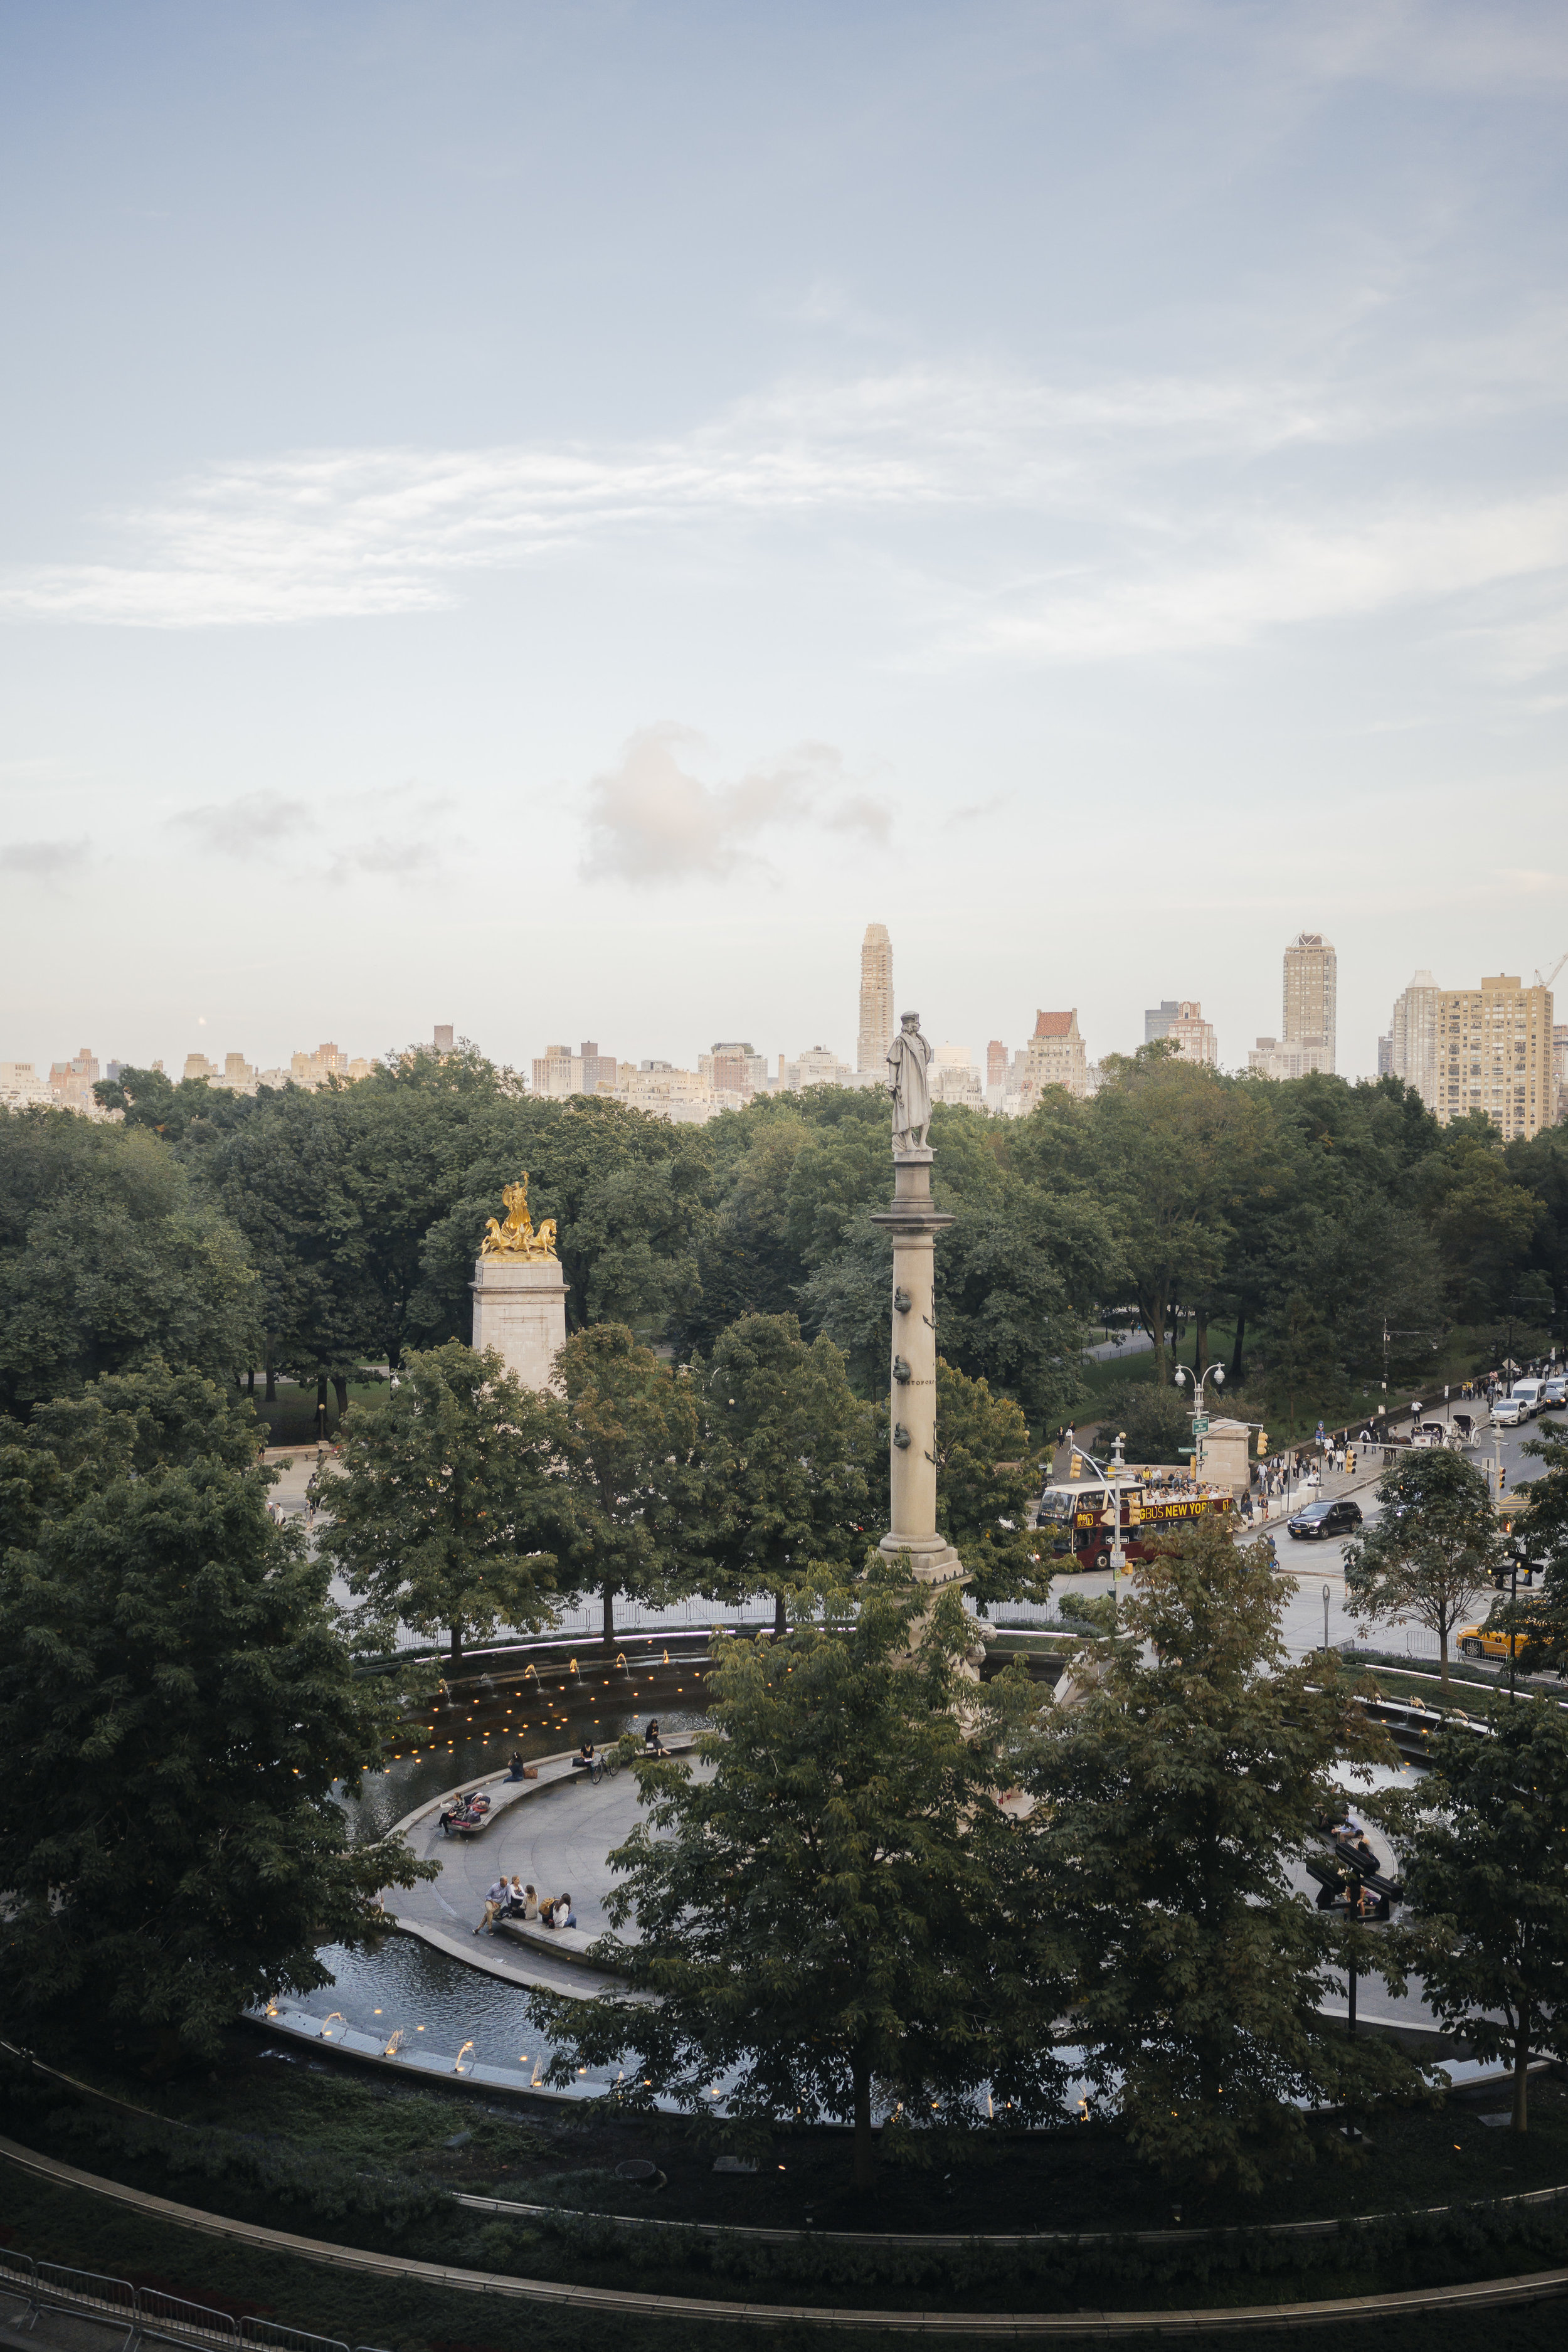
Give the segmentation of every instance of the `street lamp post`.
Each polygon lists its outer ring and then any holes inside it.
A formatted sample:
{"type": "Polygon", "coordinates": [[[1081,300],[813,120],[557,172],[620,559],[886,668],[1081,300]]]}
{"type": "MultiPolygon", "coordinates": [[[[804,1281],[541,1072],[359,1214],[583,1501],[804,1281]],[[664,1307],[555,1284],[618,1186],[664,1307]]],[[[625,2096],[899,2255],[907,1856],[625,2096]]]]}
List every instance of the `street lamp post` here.
{"type": "Polygon", "coordinates": [[[1192,1417],[1194,1424],[1194,1471],[1195,1475],[1199,1467],[1201,1454],[1201,1439],[1195,1424],[1204,1412],[1205,1383],[1212,1379],[1216,1391],[1224,1385],[1225,1370],[1223,1363],[1217,1361],[1200,1375],[1194,1370],[1179,1363],[1174,1368],[1174,1383],[1180,1388],[1184,1381],[1193,1389],[1192,1417]]]}

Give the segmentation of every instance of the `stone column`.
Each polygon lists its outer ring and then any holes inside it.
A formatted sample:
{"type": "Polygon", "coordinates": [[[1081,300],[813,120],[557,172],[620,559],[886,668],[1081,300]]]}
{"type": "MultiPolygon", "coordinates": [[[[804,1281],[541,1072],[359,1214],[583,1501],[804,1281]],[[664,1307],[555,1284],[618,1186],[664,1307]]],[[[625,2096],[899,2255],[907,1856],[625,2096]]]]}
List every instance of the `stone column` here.
{"type": "Polygon", "coordinates": [[[533,1259],[500,1255],[478,1259],[473,1284],[473,1348],[495,1349],[523,1385],[541,1391],[549,1384],[555,1356],[564,1343],[566,1287],[559,1262],[553,1258],[533,1259]]]}
{"type": "Polygon", "coordinates": [[[953,1220],[933,1207],[931,1193],[931,1149],[924,1147],[896,1154],[893,1207],[875,1214],[872,1222],[890,1227],[894,1246],[890,1391],[891,1525],[879,1548],[889,1555],[909,1554],[918,1581],[935,1588],[967,1580],[957,1553],[939,1534],[936,1528],[934,1236],[953,1220]]]}

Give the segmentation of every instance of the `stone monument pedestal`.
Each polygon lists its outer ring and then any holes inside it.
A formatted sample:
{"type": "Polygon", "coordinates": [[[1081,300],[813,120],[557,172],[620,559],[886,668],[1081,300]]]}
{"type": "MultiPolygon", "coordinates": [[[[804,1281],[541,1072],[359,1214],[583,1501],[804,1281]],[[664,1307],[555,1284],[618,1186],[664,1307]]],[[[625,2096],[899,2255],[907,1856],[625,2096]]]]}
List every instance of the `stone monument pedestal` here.
{"type": "Polygon", "coordinates": [[[475,1349],[494,1349],[522,1384],[537,1391],[550,1385],[555,1356],[564,1343],[566,1287],[558,1260],[497,1255],[480,1257],[474,1265],[472,1343],[475,1349]]]}
{"type": "Polygon", "coordinates": [[[873,1214],[872,1222],[891,1228],[894,1253],[890,1398],[890,1528],[879,1548],[888,1556],[908,1555],[917,1581],[933,1589],[967,1580],[960,1558],[936,1529],[934,1238],[953,1218],[933,1207],[931,1192],[931,1149],[921,1146],[895,1152],[892,1208],[873,1214]]]}

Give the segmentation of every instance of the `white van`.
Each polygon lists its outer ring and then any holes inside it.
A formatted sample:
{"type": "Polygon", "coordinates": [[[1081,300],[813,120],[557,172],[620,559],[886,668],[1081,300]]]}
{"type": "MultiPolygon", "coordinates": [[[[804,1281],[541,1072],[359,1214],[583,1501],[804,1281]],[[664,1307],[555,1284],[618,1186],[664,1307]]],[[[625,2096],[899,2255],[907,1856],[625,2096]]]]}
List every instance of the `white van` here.
{"type": "Polygon", "coordinates": [[[1534,1377],[1514,1381],[1512,1391],[1513,1398],[1527,1415],[1533,1416],[1540,1409],[1544,1381],[1534,1377]]]}

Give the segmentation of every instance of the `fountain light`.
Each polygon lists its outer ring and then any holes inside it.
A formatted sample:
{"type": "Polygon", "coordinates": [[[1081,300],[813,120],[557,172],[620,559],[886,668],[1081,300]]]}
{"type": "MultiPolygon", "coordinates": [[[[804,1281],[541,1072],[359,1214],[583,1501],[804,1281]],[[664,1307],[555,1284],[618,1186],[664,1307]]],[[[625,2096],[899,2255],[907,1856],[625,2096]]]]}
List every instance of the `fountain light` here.
{"type": "Polygon", "coordinates": [[[475,2048],[474,2042],[470,2038],[463,2043],[454,2063],[454,2074],[460,2075],[464,2073],[463,2061],[475,2048]]]}
{"type": "Polygon", "coordinates": [[[346,2032],[346,2020],[341,2012],[331,2012],[323,2020],[319,2038],[329,2039],[333,2038],[327,2030],[334,2022],[343,2025],[346,2032]]]}

